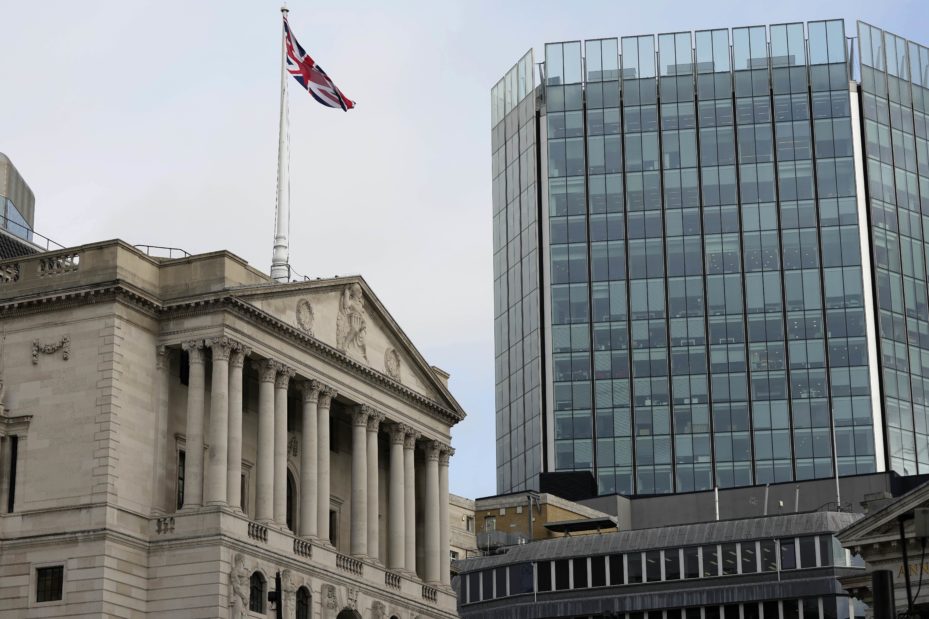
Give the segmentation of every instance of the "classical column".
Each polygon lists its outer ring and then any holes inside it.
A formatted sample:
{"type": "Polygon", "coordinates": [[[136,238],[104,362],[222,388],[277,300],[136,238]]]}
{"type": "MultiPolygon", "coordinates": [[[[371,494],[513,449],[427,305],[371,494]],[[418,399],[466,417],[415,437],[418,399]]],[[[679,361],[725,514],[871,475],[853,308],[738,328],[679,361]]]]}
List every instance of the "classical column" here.
{"type": "Polygon", "coordinates": [[[227,448],[229,400],[228,394],[229,378],[229,359],[234,345],[228,338],[220,337],[209,340],[207,344],[211,347],[213,360],[211,383],[210,418],[208,442],[210,446],[208,458],[204,492],[206,504],[226,504],[227,499],[228,452],[227,448]]]}
{"type": "Polygon", "coordinates": [[[352,454],[351,477],[351,543],[350,547],[352,556],[364,556],[368,553],[367,540],[367,458],[366,429],[368,419],[373,410],[365,405],[357,405],[352,414],[352,454]]]}
{"type": "Polygon", "coordinates": [[[283,527],[287,525],[287,405],[288,385],[291,377],[295,375],[294,370],[285,366],[281,366],[275,381],[274,447],[274,483],[273,518],[275,523],[283,527]]]}
{"type": "Polygon", "coordinates": [[[303,537],[317,537],[318,510],[317,506],[318,498],[317,470],[318,466],[318,413],[317,409],[321,385],[316,380],[307,380],[302,383],[303,400],[302,423],[301,476],[301,520],[299,533],[303,537]]]}
{"type": "Polygon", "coordinates": [[[203,345],[202,339],[183,343],[183,349],[189,353],[189,378],[188,382],[185,461],[184,508],[196,508],[202,506],[204,451],[204,424],[205,386],[203,345]]]}
{"type": "Polygon", "coordinates": [[[416,574],[416,514],[415,489],[415,472],[414,467],[416,442],[420,434],[409,428],[405,435],[404,446],[404,507],[405,533],[404,537],[405,549],[405,569],[412,574],[416,574]]]}
{"type": "Polygon", "coordinates": [[[227,500],[230,507],[243,509],[248,497],[241,497],[242,453],[242,445],[243,429],[242,425],[243,411],[243,402],[242,385],[244,361],[251,351],[247,346],[237,345],[231,355],[229,365],[229,378],[228,436],[227,469],[226,481],[227,493],[227,500]]]}
{"type": "Polygon", "coordinates": [[[255,521],[270,522],[273,518],[274,486],[274,431],[275,403],[274,384],[280,364],[271,360],[266,359],[258,364],[259,374],[258,454],[257,455],[255,521]]]}
{"type": "Polygon", "coordinates": [[[383,414],[372,411],[367,422],[367,452],[366,456],[367,474],[367,555],[376,561],[379,557],[379,490],[378,467],[378,430],[381,422],[384,418],[383,414]]]}
{"type": "Polygon", "coordinates": [[[439,515],[440,519],[439,538],[440,564],[440,583],[446,586],[450,585],[450,555],[449,490],[449,459],[454,453],[454,449],[449,446],[443,446],[439,456],[439,515]]]}
{"type": "Polygon", "coordinates": [[[329,517],[331,504],[330,487],[330,413],[331,400],[338,394],[330,387],[323,387],[320,392],[317,410],[318,414],[317,425],[318,461],[317,472],[318,476],[317,523],[318,536],[324,543],[329,543],[330,537],[329,517]]]}
{"type": "Polygon", "coordinates": [[[393,424],[390,429],[389,496],[388,532],[388,568],[395,570],[405,570],[405,530],[406,526],[404,512],[406,498],[404,488],[404,443],[408,428],[400,424],[393,424]]]}
{"type": "Polygon", "coordinates": [[[157,378],[155,386],[153,436],[154,442],[152,492],[152,510],[155,515],[165,514],[165,508],[170,504],[169,485],[166,478],[168,419],[169,414],[168,405],[168,397],[170,386],[170,355],[166,346],[161,345],[156,347],[156,366],[157,378]]]}
{"type": "Polygon", "coordinates": [[[426,446],[426,464],[424,522],[425,527],[424,560],[425,564],[424,575],[424,581],[437,584],[440,580],[440,571],[439,494],[439,476],[438,465],[440,445],[437,441],[429,441],[426,446]]]}

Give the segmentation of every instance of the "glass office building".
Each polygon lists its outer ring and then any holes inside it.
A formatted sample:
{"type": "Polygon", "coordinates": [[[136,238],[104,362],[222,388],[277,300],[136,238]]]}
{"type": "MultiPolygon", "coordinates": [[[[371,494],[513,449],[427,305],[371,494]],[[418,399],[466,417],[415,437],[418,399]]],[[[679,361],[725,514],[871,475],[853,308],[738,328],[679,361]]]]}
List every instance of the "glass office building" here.
{"type": "Polygon", "coordinates": [[[537,488],[540,471],[593,471],[601,494],[642,495],[693,491],[894,470],[901,474],[929,473],[929,244],[929,49],[860,22],[853,33],[838,20],[546,44],[543,62],[526,54],[492,90],[497,490],[502,493],[537,488]]]}

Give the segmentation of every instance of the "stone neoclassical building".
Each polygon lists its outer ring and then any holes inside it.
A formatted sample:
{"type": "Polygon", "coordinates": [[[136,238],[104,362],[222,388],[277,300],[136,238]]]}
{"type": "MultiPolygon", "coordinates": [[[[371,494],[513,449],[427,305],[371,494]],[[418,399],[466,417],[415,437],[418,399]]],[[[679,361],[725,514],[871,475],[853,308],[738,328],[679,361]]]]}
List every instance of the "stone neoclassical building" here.
{"type": "Polygon", "coordinates": [[[447,388],[448,374],[430,367],[359,276],[278,284],[229,252],[159,259],[117,240],[0,262],[0,411],[0,617],[274,617],[267,595],[281,574],[285,618],[455,618],[455,594],[450,590],[448,488],[450,428],[465,415],[447,388]]]}

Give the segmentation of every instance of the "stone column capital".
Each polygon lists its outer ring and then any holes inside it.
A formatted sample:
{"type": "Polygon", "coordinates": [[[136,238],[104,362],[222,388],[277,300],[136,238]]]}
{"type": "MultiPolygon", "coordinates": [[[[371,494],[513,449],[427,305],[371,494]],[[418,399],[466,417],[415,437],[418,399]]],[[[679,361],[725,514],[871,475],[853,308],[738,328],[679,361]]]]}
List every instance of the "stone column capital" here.
{"type": "Polygon", "coordinates": [[[364,404],[359,404],[352,409],[352,426],[367,426],[369,417],[374,413],[374,409],[368,405],[364,404]]]}
{"type": "Polygon", "coordinates": [[[203,352],[204,344],[203,340],[191,340],[182,343],[182,350],[188,352],[189,358],[189,363],[194,364],[204,364],[203,352]]]}
{"type": "Polygon", "coordinates": [[[251,354],[251,350],[249,347],[242,345],[236,345],[233,349],[230,359],[230,367],[234,369],[241,369],[244,365],[245,358],[251,354]]]}
{"type": "Polygon", "coordinates": [[[287,389],[290,379],[296,374],[295,370],[287,366],[281,364],[279,365],[277,375],[275,379],[275,385],[276,389],[287,389]]]}
{"type": "Polygon", "coordinates": [[[168,356],[167,347],[164,345],[158,345],[156,348],[156,369],[160,370],[165,368],[167,366],[168,356]]]}
{"type": "Polygon", "coordinates": [[[372,408],[367,421],[367,432],[377,432],[381,423],[385,419],[385,415],[373,409],[372,408]]]}
{"type": "Polygon", "coordinates": [[[434,440],[429,440],[425,442],[424,447],[427,461],[438,461],[443,444],[441,442],[434,440]]]}
{"type": "Polygon", "coordinates": [[[332,398],[337,397],[338,393],[335,389],[329,386],[321,384],[321,388],[319,394],[319,407],[328,409],[330,407],[332,398]]]}
{"type": "Polygon", "coordinates": [[[229,360],[230,356],[236,345],[234,341],[224,336],[212,338],[205,341],[205,344],[212,349],[212,354],[213,360],[229,360]]]}
{"type": "Polygon", "coordinates": [[[440,466],[448,467],[450,458],[452,456],[455,454],[455,449],[448,445],[442,445],[440,449],[439,456],[439,462],[440,466]]]}
{"type": "Polygon", "coordinates": [[[404,424],[394,423],[389,426],[388,430],[390,437],[391,443],[403,445],[410,428],[404,424]]]}
{"type": "Polygon", "coordinates": [[[282,364],[270,359],[263,359],[255,362],[255,366],[259,373],[259,382],[273,382],[276,380],[277,374],[282,364]]]}
{"type": "Polygon", "coordinates": [[[316,403],[318,401],[322,387],[321,383],[313,379],[307,379],[300,382],[300,386],[303,396],[304,403],[316,403]]]}
{"type": "Polygon", "coordinates": [[[421,437],[421,433],[420,433],[409,427],[406,427],[406,432],[404,444],[404,448],[410,450],[416,449],[415,448],[417,440],[421,437]]]}

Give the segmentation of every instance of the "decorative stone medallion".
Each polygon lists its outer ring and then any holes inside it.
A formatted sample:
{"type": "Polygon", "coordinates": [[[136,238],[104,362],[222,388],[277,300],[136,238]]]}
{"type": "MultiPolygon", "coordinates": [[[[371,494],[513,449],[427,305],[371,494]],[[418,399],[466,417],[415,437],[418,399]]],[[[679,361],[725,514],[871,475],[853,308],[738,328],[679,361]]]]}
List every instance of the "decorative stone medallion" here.
{"type": "Polygon", "coordinates": [[[297,302],[296,313],[296,321],[301,330],[302,330],[309,335],[313,336],[313,328],[315,316],[312,306],[308,299],[302,298],[297,302]]]}
{"type": "Polygon", "coordinates": [[[385,352],[385,359],[384,361],[386,373],[393,379],[400,382],[401,378],[401,358],[399,353],[393,347],[388,347],[385,352]]]}

